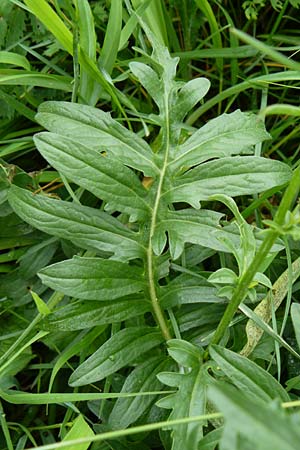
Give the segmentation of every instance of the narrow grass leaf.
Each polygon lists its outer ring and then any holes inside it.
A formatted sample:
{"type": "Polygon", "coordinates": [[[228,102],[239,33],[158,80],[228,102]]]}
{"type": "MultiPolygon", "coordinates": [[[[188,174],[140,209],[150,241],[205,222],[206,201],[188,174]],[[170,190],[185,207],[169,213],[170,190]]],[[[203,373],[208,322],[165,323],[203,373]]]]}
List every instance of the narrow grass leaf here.
{"type": "Polygon", "coordinates": [[[265,55],[266,55],[283,66],[293,70],[300,71],[300,64],[289,57],[287,57],[281,53],[260,41],[256,39],[244,32],[235,28],[232,28],[231,31],[234,34],[240,39],[258,50],[265,55]]]}
{"type": "MultiPolygon", "coordinates": [[[[159,43],[163,45],[168,45],[168,41],[167,30],[161,3],[161,0],[152,0],[148,8],[144,11],[143,16],[141,16],[148,26],[153,34],[154,34],[159,43]]],[[[143,0],[132,0],[132,3],[137,13],[141,9],[139,9],[144,2],[143,0]]],[[[141,25],[144,27],[144,24],[141,25]]]]}
{"type": "Polygon", "coordinates": [[[30,71],[30,64],[28,60],[25,56],[16,53],[5,51],[0,51],[0,64],[9,64],[21,67],[25,69],[26,70],[30,71]]]}
{"type": "MultiPolygon", "coordinates": [[[[214,48],[219,49],[223,48],[222,47],[222,39],[219,25],[215,16],[212,8],[208,0],[195,0],[196,3],[199,8],[205,16],[208,21],[211,33],[211,37],[213,44],[214,48]]],[[[223,61],[220,57],[216,59],[217,66],[220,72],[222,71],[223,67],[223,61]]]]}
{"type": "MultiPolygon", "coordinates": [[[[92,61],[96,61],[96,48],[97,42],[93,15],[88,0],[76,0],[75,5],[78,17],[79,39],[79,44],[81,48],[88,56],[92,61]]],[[[84,100],[87,104],[94,105],[97,100],[99,87],[92,76],[86,72],[85,68],[81,65],[80,70],[81,72],[80,77],[79,98],[84,100]]]]}
{"type": "Polygon", "coordinates": [[[196,109],[188,118],[187,123],[191,125],[203,114],[219,103],[228,98],[236,95],[249,89],[263,89],[270,84],[275,83],[279,83],[287,81],[300,81],[300,74],[298,70],[287,70],[285,71],[279,72],[266,75],[260,75],[249,78],[241,83],[240,83],[222,91],[222,92],[216,95],[212,98],[206,101],[205,104],[196,109]]]}
{"type": "Polygon", "coordinates": [[[300,116],[300,107],[288,104],[274,104],[268,106],[260,111],[260,115],[263,117],[269,115],[277,115],[292,116],[296,117],[300,116]]]}
{"type": "Polygon", "coordinates": [[[121,30],[122,26],[122,2],[118,0],[111,0],[109,12],[109,16],[105,34],[105,36],[101,51],[99,62],[102,68],[110,75],[115,63],[118,51],[120,39],[121,30]]]}
{"type": "Polygon", "coordinates": [[[135,14],[131,14],[122,30],[121,29],[118,51],[122,50],[125,46],[132,33],[133,33],[139,22],[138,21],[138,17],[141,17],[153,0],[145,0],[145,1],[141,3],[138,7],[135,12],[135,14]]]}
{"type": "Polygon", "coordinates": [[[0,85],[17,85],[32,86],[43,87],[53,89],[62,90],[68,92],[72,92],[72,78],[56,75],[39,73],[30,71],[26,71],[14,69],[0,69],[0,85]]]}
{"type": "MultiPolygon", "coordinates": [[[[2,100],[12,107],[19,114],[25,117],[30,120],[30,121],[35,122],[35,111],[30,108],[20,101],[17,100],[14,95],[9,94],[4,91],[4,89],[0,89],[0,99],[2,100]]],[[[24,141],[23,140],[23,144],[21,141],[19,145],[25,144],[26,145],[24,141]]],[[[31,137],[27,140],[31,142],[31,137]]],[[[1,154],[3,154],[4,153],[2,149],[1,154]]],[[[3,142],[2,147],[4,147],[4,143],[3,142]]]]}
{"type": "Polygon", "coordinates": [[[80,333],[72,340],[70,344],[65,347],[59,355],[54,364],[49,382],[48,392],[50,393],[52,389],[54,381],[59,371],[64,365],[69,360],[75,355],[77,355],[86,350],[95,340],[99,336],[104,332],[107,327],[107,324],[93,328],[89,331],[84,331],[80,333]]]}
{"type": "Polygon", "coordinates": [[[30,10],[53,34],[57,39],[70,54],[74,53],[73,52],[73,39],[72,34],[69,30],[64,23],[50,6],[46,0],[24,0],[26,5],[28,6],[30,10]]]}
{"type": "Polygon", "coordinates": [[[246,305],[242,303],[239,307],[240,310],[259,327],[265,332],[269,335],[277,342],[282,346],[287,349],[290,353],[298,359],[300,359],[300,354],[295,351],[281,336],[277,333],[259,316],[246,305]]]}
{"type": "Polygon", "coordinates": [[[80,393],[76,392],[72,393],[30,393],[14,390],[5,390],[0,389],[0,397],[7,402],[11,404],[39,405],[56,404],[74,402],[88,401],[108,399],[115,399],[121,397],[129,397],[153,395],[155,396],[161,394],[169,393],[171,391],[156,391],[136,393],[80,393]]]}

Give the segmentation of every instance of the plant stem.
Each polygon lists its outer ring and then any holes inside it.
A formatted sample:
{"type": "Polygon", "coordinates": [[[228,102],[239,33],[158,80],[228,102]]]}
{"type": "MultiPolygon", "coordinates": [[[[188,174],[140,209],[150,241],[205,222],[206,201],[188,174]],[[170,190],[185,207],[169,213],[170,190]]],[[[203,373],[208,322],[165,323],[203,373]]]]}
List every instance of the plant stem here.
{"type": "Polygon", "coordinates": [[[155,318],[165,339],[168,340],[172,338],[167,323],[166,318],[162,309],[160,306],[158,297],[156,291],[154,257],[152,247],[152,240],[155,230],[163,183],[166,171],[169,156],[170,138],[170,130],[168,109],[168,97],[165,91],[166,128],[166,132],[164,150],[164,159],[157,188],[151,221],[148,247],[147,254],[148,280],[150,297],[155,318]]]}
{"type": "MultiPolygon", "coordinates": [[[[212,339],[211,344],[216,344],[221,340],[241,302],[243,301],[247,294],[248,288],[259,268],[262,262],[267,256],[279,234],[275,229],[270,229],[262,244],[252,262],[240,280],[237,286],[221,320],[212,339]]],[[[274,219],[274,222],[279,225],[283,225],[287,211],[289,210],[300,188],[300,165],[294,172],[290,183],[285,192],[274,219]]]]}

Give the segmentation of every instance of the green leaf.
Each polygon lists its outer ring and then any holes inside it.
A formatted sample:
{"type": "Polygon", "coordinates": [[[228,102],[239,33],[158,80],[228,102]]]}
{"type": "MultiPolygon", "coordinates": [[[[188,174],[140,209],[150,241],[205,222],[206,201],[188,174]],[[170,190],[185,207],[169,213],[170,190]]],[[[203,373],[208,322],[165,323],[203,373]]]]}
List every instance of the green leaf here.
{"type": "Polygon", "coordinates": [[[146,176],[154,176],[158,173],[158,169],[153,161],[152,151],[148,144],[137,135],[127,129],[111,117],[110,114],[95,108],[79,104],[64,102],[45,102],[39,108],[36,120],[47,129],[58,134],[72,138],[76,142],[81,143],[93,150],[97,150],[98,153],[105,151],[108,155],[114,155],[115,159],[130,167],[143,171],[146,176]]]}
{"type": "Polygon", "coordinates": [[[47,315],[51,313],[51,311],[47,304],[40,298],[38,294],[37,294],[31,290],[30,292],[38,310],[40,314],[47,315]]]}
{"type": "Polygon", "coordinates": [[[295,334],[298,346],[299,349],[300,347],[300,305],[297,303],[292,303],[291,308],[291,316],[295,334]]]}
{"type": "Polygon", "coordinates": [[[165,309],[183,304],[202,303],[219,303],[222,301],[217,294],[217,289],[203,277],[197,274],[193,275],[187,274],[181,274],[175,278],[165,286],[160,287],[160,297],[162,305],[165,309]]]}
{"type": "Polygon", "coordinates": [[[203,331],[215,329],[218,323],[221,319],[223,315],[225,310],[225,305],[223,301],[222,304],[219,298],[219,304],[208,304],[204,303],[187,307],[184,306],[177,312],[176,317],[180,331],[183,332],[197,327],[197,334],[203,334],[203,331]]]}
{"type": "MultiPolygon", "coordinates": [[[[94,432],[93,431],[88,424],[84,419],[82,415],[79,415],[75,420],[71,428],[67,434],[65,436],[62,442],[66,442],[65,441],[77,439],[90,437],[94,436],[94,432]]],[[[89,441],[88,443],[78,444],[76,446],[76,450],[87,450],[90,445],[89,441]]]]}
{"type": "Polygon", "coordinates": [[[176,171],[186,167],[192,166],[199,164],[212,158],[221,158],[244,153],[252,153],[254,145],[267,139],[270,139],[270,135],[266,132],[263,121],[253,114],[242,113],[239,109],[229,114],[224,114],[211,120],[205,125],[195,132],[184,144],[180,145],[176,152],[174,159],[170,164],[170,169],[176,171]]]}
{"type": "Polygon", "coordinates": [[[43,329],[50,330],[72,331],[89,328],[99,325],[121,322],[130,318],[139,316],[147,312],[151,311],[151,306],[149,302],[139,294],[121,298],[113,302],[109,301],[104,301],[99,304],[95,304],[95,301],[89,300],[69,304],[53,312],[49,317],[45,318],[42,324],[43,329]]]}
{"type": "Polygon", "coordinates": [[[110,300],[143,290],[144,284],[142,275],[143,271],[141,268],[133,266],[120,262],[98,258],[78,257],[75,256],[73,259],[57,263],[41,270],[38,274],[44,284],[58,291],[77,298],[100,301],[106,300],[110,300]]]}
{"type": "Polygon", "coordinates": [[[222,158],[218,160],[213,160],[192,169],[175,179],[174,186],[169,189],[164,195],[166,201],[173,202],[186,202],[199,209],[199,200],[208,200],[212,195],[220,193],[230,196],[244,195],[256,193],[269,189],[274,186],[286,184],[291,177],[291,170],[287,165],[275,160],[268,160],[264,158],[248,156],[241,157],[237,156],[232,158],[222,158]]]}
{"type": "Polygon", "coordinates": [[[0,64],[10,64],[22,67],[26,70],[30,71],[30,64],[26,57],[16,53],[4,51],[0,51],[0,64]]]}
{"type": "Polygon", "coordinates": [[[99,64],[105,71],[106,73],[111,74],[117,57],[118,50],[122,25],[122,3],[118,0],[111,0],[109,12],[109,17],[107,25],[106,30],[104,41],[102,46],[99,64]]]}
{"type": "Polygon", "coordinates": [[[138,257],[143,254],[143,248],[137,241],[138,235],[130,230],[113,217],[108,214],[86,206],[78,205],[74,203],[57,200],[41,195],[35,195],[28,191],[12,186],[9,193],[9,200],[10,204],[18,215],[25,221],[44,232],[55,236],[72,241],[75,245],[87,249],[92,249],[109,252],[115,255],[115,259],[128,259],[138,257]]]}
{"type": "Polygon", "coordinates": [[[132,215],[132,221],[149,213],[149,206],[146,200],[147,191],[133,171],[123,165],[110,157],[103,155],[98,151],[68,138],[52,133],[41,133],[34,136],[34,140],[37,147],[40,152],[49,163],[68,178],[91,192],[98,197],[109,203],[109,207],[118,211],[123,211],[132,215]]]}
{"type": "MultiPolygon", "coordinates": [[[[176,211],[165,210],[161,213],[157,221],[152,242],[154,252],[159,255],[163,250],[167,242],[166,232],[168,235],[171,255],[173,259],[177,259],[181,254],[184,248],[184,244],[187,242],[227,253],[239,248],[241,244],[241,238],[239,230],[235,223],[221,227],[219,222],[223,215],[214,211],[204,209],[196,210],[189,208],[176,211]],[[227,244],[231,242],[231,247],[227,244]]],[[[256,246],[260,246],[262,239],[258,232],[256,238],[256,246]]],[[[272,251],[278,251],[283,247],[276,243],[272,251]]],[[[250,242],[244,244],[249,246],[250,242]]],[[[251,227],[251,231],[256,229],[251,227]]]]}
{"type": "MultiPolygon", "coordinates": [[[[170,363],[165,357],[159,356],[146,361],[135,368],[126,379],[121,391],[121,393],[130,392],[136,392],[159,391],[162,387],[162,383],[157,379],[157,374],[166,368],[166,365],[170,363]]],[[[119,398],[116,402],[109,417],[108,423],[112,429],[123,429],[135,422],[143,415],[156,399],[154,397],[146,396],[145,397],[119,398]]]]}
{"type": "Polygon", "coordinates": [[[218,428],[211,431],[207,434],[205,436],[200,442],[199,445],[198,450],[215,450],[216,447],[219,442],[222,435],[223,430],[222,428],[218,428]]]}
{"type": "Polygon", "coordinates": [[[236,283],[238,278],[235,272],[228,268],[221,268],[216,271],[210,275],[208,279],[210,283],[217,284],[234,284],[236,283]]]}
{"type": "Polygon", "coordinates": [[[164,216],[160,216],[155,229],[155,233],[153,237],[153,249],[156,254],[160,254],[162,252],[166,242],[166,232],[168,232],[170,251],[172,259],[176,260],[181,254],[184,248],[184,244],[187,242],[213,248],[217,247],[219,249],[221,245],[219,240],[215,238],[216,232],[220,220],[223,215],[219,213],[207,210],[196,211],[190,208],[177,211],[165,211],[164,216]]]}
{"type": "Polygon", "coordinates": [[[257,449],[262,450],[297,450],[299,446],[300,433],[290,417],[283,412],[278,406],[278,404],[272,405],[265,405],[260,402],[254,401],[247,396],[247,398],[241,393],[231,386],[225,385],[215,385],[209,388],[209,397],[224,414],[225,418],[225,427],[245,436],[250,440],[257,449]]]}
{"type": "Polygon", "coordinates": [[[27,86],[42,87],[61,90],[68,92],[72,92],[72,78],[59,75],[39,73],[39,72],[21,70],[13,69],[0,69],[0,85],[22,85],[27,86]]]}
{"type": "Polygon", "coordinates": [[[72,34],[68,28],[66,27],[64,23],[49,5],[46,0],[25,0],[25,4],[29,7],[33,14],[34,14],[46,25],[68,52],[72,54],[73,50],[72,42],[73,38],[72,34]]]}
{"type": "MultiPolygon", "coordinates": [[[[300,359],[300,354],[295,351],[281,336],[279,333],[278,333],[262,319],[260,315],[258,315],[256,310],[252,310],[245,304],[243,303],[239,305],[239,309],[259,327],[262,330],[270,336],[277,342],[289,351],[293,355],[298,359],[300,359]]],[[[254,333],[254,339],[257,339],[257,332],[256,333],[256,337],[254,333]]],[[[256,331],[252,329],[251,332],[256,331]]],[[[260,334],[258,338],[260,339],[260,334]]]]}
{"type": "Polygon", "coordinates": [[[136,360],[139,356],[160,344],[163,340],[161,333],[150,327],[133,327],[124,329],[115,334],[108,340],[93,354],[85,362],[79,366],[71,376],[68,383],[73,387],[85,385],[101,380],[136,360]]]}
{"type": "Polygon", "coordinates": [[[212,345],[210,348],[210,355],[216,362],[219,368],[223,371],[233,384],[234,384],[252,399],[258,402],[265,402],[277,398],[283,401],[288,401],[290,400],[289,396],[284,389],[272,375],[258,365],[246,358],[234,352],[216,345],[212,345]]]}
{"type": "Polygon", "coordinates": [[[72,341],[62,349],[56,359],[52,369],[48,387],[49,394],[52,390],[54,382],[61,368],[74,356],[86,351],[86,349],[93,345],[93,342],[102,335],[107,327],[107,324],[98,327],[94,327],[89,330],[85,330],[77,334],[72,336],[72,341]]]}
{"type": "MultiPolygon", "coordinates": [[[[163,372],[158,375],[159,380],[165,384],[174,387],[178,387],[178,391],[158,401],[157,406],[173,410],[168,419],[170,420],[191,417],[205,413],[206,405],[206,387],[208,380],[208,376],[205,368],[202,363],[202,356],[198,348],[189,342],[181,340],[173,339],[168,342],[168,351],[170,355],[178,364],[186,369],[183,373],[163,372]]],[[[203,424],[195,423],[177,425],[172,432],[173,443],[172,450],[181,450],[184,448],[191,450],[197,450],[200,441],[203,436],[203,424]]]]}
{"type": "Polygon", "coordinates": [[[199,77],[189,81],[185,83],[178,93],[176,103],[171,112],[171,118],[174,126],[177,122],[182,122],[185,117],[200,100],[205,96],[208,91],[210,87],[210,82],[208,79],[199,77]]]}
{"type": "MultiPolygon", "coordinates": [[[[75,1],[79,34],[79,44],[81,48],[92,61],[96,62],[96,48],[97,42],[95,30],[94,18],[88,0],[75,1]]],[[[84,102],[88,104],[94,105],[98,98],[99,90],[99,86],[94,79],[81,65],[80,68],[80,78],[79,95],[80,99],[84,99],[84,102]]]]}

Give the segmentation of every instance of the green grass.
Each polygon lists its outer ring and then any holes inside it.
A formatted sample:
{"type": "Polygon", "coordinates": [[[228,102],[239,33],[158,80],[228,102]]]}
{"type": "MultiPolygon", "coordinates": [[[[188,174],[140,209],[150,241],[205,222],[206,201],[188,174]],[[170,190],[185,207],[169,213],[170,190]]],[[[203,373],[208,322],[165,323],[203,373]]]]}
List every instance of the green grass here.
{"type": "Polygon", "coordinates": [[[297,450],[299,446],[300,339],[299,334],[299,254],[300,224],[298,199],[300,182],[299,153],[299,100],[300,74],[297,0],[255,2],[251,1],[143,0],[1,0],[0,11],[0,450],[44,449],[141,450],[206,450],[229,449],[297,450]]]}

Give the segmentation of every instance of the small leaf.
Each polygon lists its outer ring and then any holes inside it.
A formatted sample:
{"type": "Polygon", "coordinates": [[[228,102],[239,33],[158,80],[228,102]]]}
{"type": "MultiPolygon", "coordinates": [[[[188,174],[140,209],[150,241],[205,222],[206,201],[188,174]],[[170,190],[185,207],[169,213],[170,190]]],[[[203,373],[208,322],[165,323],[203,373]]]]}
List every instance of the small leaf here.
{"type": "Polygon", "coordinates": [[[219,269],[209,276],[208,281],[214,284],[234,284],[236,283],[238,278],[236,274],[230,269],[226,268],[222,268],[220,269],[219,269]]]}
{"type": "Polygon", "coordinates": [[[176,102],[171,112],[171,118],[174,126],[177,122],[182,122],[185,117],[200,100],[205,96],[208,91],[210,87],[210,81],[206,78],[199,77],[189,81],[185,83],[178,93],[176,102]]]}
{"type": "Polygon", "coordinates": [[[82,364],[76,369],[69,379],[69,384],[74,387],[86,385],[103,379],[127,365],[133,362],[139,356],[160,344],[163,340],[161,333],[150,327],[133,327],[124,329],[115,334],[109,339],[94,353],[82,364]]]}
{"type": "Polygon", "coordinates": [[[47,304],[34,292],[31,289],[30,291],[31,295],[33,299],[40,314],[47,315],[51,313],[51,311],[47,304]]]}
{"type": "MultiPolygon", "coordinates": [[[[71,428],[67,434],[65,436],[62,442],[64,442],[70,440],[78,439],[83,438],[91,437],[95,436],[93,431],[88,424],[84,419],[82,415],[79,415],[75,420],[71,428]]],[[[89,441],[88,443],[78,444],[76,446],[76,450],[87,450],[90,445],[89,441]]]]}
{"type": "Polygon", "coordinates": [[[138,62],[134,61],[129,64],[130,69],[133,74],[139,81],[150,95],[156,103],[159,108],[162,109],[163,99],[163,85],[156,72],[148,65],[138,62]]]}
{"type": "Polygon", "coordinates": [[[144,287],[144,283],[142,275],[143,269],[116,261],[108,260],[98,258],[76,257],[76,255],[73,259],[56,263],[41,270],[38,274],[44,284],[54,289],[67,295],[88,300],[96,300],[101,301],[110,299],[111,300],[136,292],[142,291],[144,287]]]}
{"type": "MultiPolygon", "coordinates": [[[[217,445],[219,442],[222,435],[223,430],[221,427],[211,431],[207,434],[205,436],[200,442],[199,445],[198,450],[215,450],[217,445]]],[[[233,450],[233,448],[230,449],[233,450]]]]}
{"type": "Polygon", "coordinates": [[[257,282],[262,285],[268,287],[266,288],[272,289],[272,284],[269,278],[264,274],[260,272],[257,272],[254,277],[253,280],[253,281],[257,282]]]}

